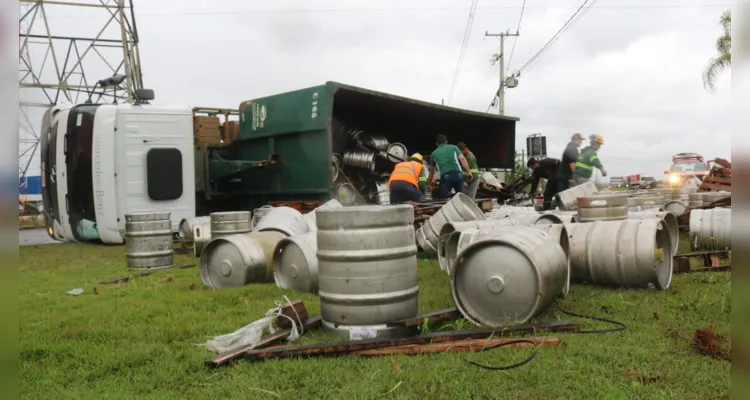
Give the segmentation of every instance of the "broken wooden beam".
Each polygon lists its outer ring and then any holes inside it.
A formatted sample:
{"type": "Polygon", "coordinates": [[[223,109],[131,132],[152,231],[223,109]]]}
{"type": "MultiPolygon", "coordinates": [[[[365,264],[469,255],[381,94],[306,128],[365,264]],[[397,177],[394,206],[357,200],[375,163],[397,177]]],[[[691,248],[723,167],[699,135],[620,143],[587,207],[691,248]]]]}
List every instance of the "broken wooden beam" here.
{"type": "Polygon", "coordinates": [[[456,352],[478,351],[486,348],[489,349],[503,345],[503,347],[524,347],[547,346],[556,346],[561,344],[561,339],[554,337],[544,336],[542,337],[523,337],[524,342],[514,343],[509,343],[518,340],[518,338],[495,338],[462,340],[447,342],[409,345],[356,351],[349,354],[361,356],[405,355],[416,355],[433,353],[456,352]]]}
{"type": "Polygon", "coordinates": [[[282,329],[291,329],[292,325],[292,321],[298,325],[308,319],[308,314],[305,306],[302,300],[295,300],[281,308],[281,315],[276,320],[276,325],[282,329]]]}
{"type": "Polygon", "coordinates": [[[442,310],[424,314],[414,317],[415,318],[403,319],[385,324],[389,327],[415,327],[420,326],[425,322],[429,324],[437,322],[456,320],[460,315],[460,314],[456,308],[451,308],[442,310]]]}
{"type": "MultiPolygon", "coordinates": [[[[276,344],[289,337],[291,333],[291,329],[287,329],[277,332],[264,338],[256,344],[254,345],[243,346],[234,350],[217,356],[204,362],[205,366],[214,368],[230,364],[231,362],[241,358],[249,351],[256,349],[261,349],[276,344]]],[[[322,319],[320,316],[314,316],[303,322],[303,332],[315,329],[321,325],[322,319]]]]}
{"type": "Polygon", "coordinates": [[[482,328],[469,330],[449,332],[439,332],[416,337],[394,339],[386,338],[379,338],[327,344],[319,344],[295,346],[287,346],[271,349],[255,349],[245,353],[246,358],[251,361],[275,358],[277,359],[299,357],[329,356],[347,354],[352,352],[399,346],[446,342],[470,339],[485,339],[491,336],[504,336],[516,333],[556,332],[580,330],[580,325],[572,322],[554,322],[545,324],[534,325],[528,324],[509,326],[501,328],[482,328]]]}

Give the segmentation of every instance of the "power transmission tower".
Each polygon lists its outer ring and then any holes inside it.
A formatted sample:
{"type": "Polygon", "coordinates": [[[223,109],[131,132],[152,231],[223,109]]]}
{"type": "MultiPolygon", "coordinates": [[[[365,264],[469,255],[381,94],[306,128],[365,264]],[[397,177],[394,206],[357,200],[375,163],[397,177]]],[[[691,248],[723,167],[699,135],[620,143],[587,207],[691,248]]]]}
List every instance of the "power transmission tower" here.
{"type": "Polygon", "coordinates": [[[517,81],[513,76],[506,79],[505,74],[504,45],[505,38],[519,36],[519,32],[511,33],[507,31],[503,33],[493,34],[485,33],[485,37],[500,37],[500,49],[499,53],[495,58],[499,65],[499,75],[500,79],[499,88],[497,95],[498,99],[498,111],[499,115],[504,115],[504,103],[505,87],[513,88],[517,85],[517,81]]]}
{"type": "Polygon", "coordinates": [[[81,0],[71,1],[19,0],[20,13],[19,22],[19,97],[20,118],[19,131],[19,177],[23,178],[39,158],[38,153],[42,118],[47,108],[65,102],[78,103],[89,101],[94,103],[132,101],[136,90],[142,88],[142,78],[139,54],[137,30],[132,0],[81,0]],[[80,34],[85,30],[91,34],[80,34]]]}

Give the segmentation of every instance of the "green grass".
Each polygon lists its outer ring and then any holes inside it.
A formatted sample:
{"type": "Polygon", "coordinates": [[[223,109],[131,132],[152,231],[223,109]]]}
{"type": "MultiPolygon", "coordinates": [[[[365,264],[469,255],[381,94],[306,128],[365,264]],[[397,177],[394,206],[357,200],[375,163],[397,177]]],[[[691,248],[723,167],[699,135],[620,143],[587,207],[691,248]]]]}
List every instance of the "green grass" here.
{"type": "MultiPolygon", "coordinates": [[[[228,368],[209,370],[202,363],[213,355],[195,344],[235,330],[263,316],[281,295],[303,299],[311,315],[320,313],[317,296],[281,290],[270,284],[214,291],[203,287],[197,269],[163,271],[119,285],[98,285],[97,281],[126,275],[124,248],[75,244],[20,248],[20,393],[22,398],[49,399],[69,398],[248,399],[277,398],[300,399],[346,399],[393,398],[399,399],[538,398],[561,399],[621,399],[642,398],[709,399],[728,398],[730,387],[730,363],[695,353],[690,343],[694,330],[713,326],[719,334],[730,332],[730,273],[676,275],[669,290],[621,290],[575,285],[561,307],[572,312],[614,319],[629,325],[625,332],[596,335],[556,334],[565,342],[558,347],[539,348],[536,359],[521,368],[500,372],[481,370],[462,361],[467,358],[484,364],[505,365],[526,359],[532,350],[527,348],[498,349],[480,353],[450,353],[433,355],[365,358],[351,356],[324,359],[274,360],[251,364],[243,360],[228,368]],[[65,291],[81,287],[86,292],[79,296],[66,295],[65,291]]],[[[420,312],[428,312],[453,306],[446,277],[436,264],[419,261],[420,312]]],[[[564,316],[560,317],[580,322],[584,329],[609,327],[603,323],[564,316]]],[[[321,332],[309,332],[302,343],[326,341],[321,332]]],[[[194,263],[192,257],[180,255],[178,264],[194,263]]],[[[538,321],[555,321],[554,315],[544,314],[538,321]]],[[[470,328],[466,321],[459,320],[452,327],[470,328]]]]}

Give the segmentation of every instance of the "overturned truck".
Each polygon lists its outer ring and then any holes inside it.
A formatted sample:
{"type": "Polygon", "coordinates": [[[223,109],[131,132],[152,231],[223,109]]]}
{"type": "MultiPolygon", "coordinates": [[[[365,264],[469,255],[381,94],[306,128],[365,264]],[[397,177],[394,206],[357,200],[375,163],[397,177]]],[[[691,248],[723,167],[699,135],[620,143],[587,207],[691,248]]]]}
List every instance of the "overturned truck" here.
{"type": "Polygon", "coordinates": [[[362,203],[386,204],[387,178],[394,164],[416,151],[427,155],[434,149],[436,135],[444,132],[452,143],[463,140],[477,157],[480,168],[513,168],[516,118],[492,115],[438,105],[328,81],[322,85],[242,102],[238,111],[154,105],[138,99],[129,104],[62,105],[50,110],[43,121],[42,153],[44,206],[47,229],[53,238],[66,241],[99,240],[106,243],[124,242],[125,213],[170,211],[174,232],[182,219],[216,211],[249,210],[278,201],[301,201],[320,202],[335,198],[345,204],[362,203]]]}

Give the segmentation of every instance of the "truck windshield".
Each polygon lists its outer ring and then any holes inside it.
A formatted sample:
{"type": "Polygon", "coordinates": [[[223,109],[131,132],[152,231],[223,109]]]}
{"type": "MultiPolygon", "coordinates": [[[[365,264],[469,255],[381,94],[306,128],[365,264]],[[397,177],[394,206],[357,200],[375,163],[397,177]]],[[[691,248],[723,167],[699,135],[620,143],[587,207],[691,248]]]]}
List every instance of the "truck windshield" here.
{"type": "Polygon", "coordinates": [[[41,148],[41,170],[42,192],[43,211],[48,232],[53,228],[53,220],[59,221],[58,199],[57,192],[56,173],[55,169],[57,144],[57,134],[58,122],[54,126],[50,126],[50,110],[47,110],[44,115],[42,125],[40,142],[41,148]]]}
{"type": "Polygon", "coordinates": [[[67,123],[66,148],[66,163],[68,174],[67,178],[68,186],[68,211],[73,234],[78,241],[88,241],[92,236],[82,234],[80,227],[86,225],[90,225],[96,221],[93,186],[92,161],[92,145],[94,129],[95,112],[99,105],[92,104],[90,105],[80,105],[73,108],[70,112],[67,123]]]}
{"type": "Polygon", "coordinates": [[[685,173],[686,172],[704,172],[708,170],[708,167],[703,162],[699,162],[689,162],[677,163],[673,164],[672,169],[671,167],[671,172],[685,173]]]}

